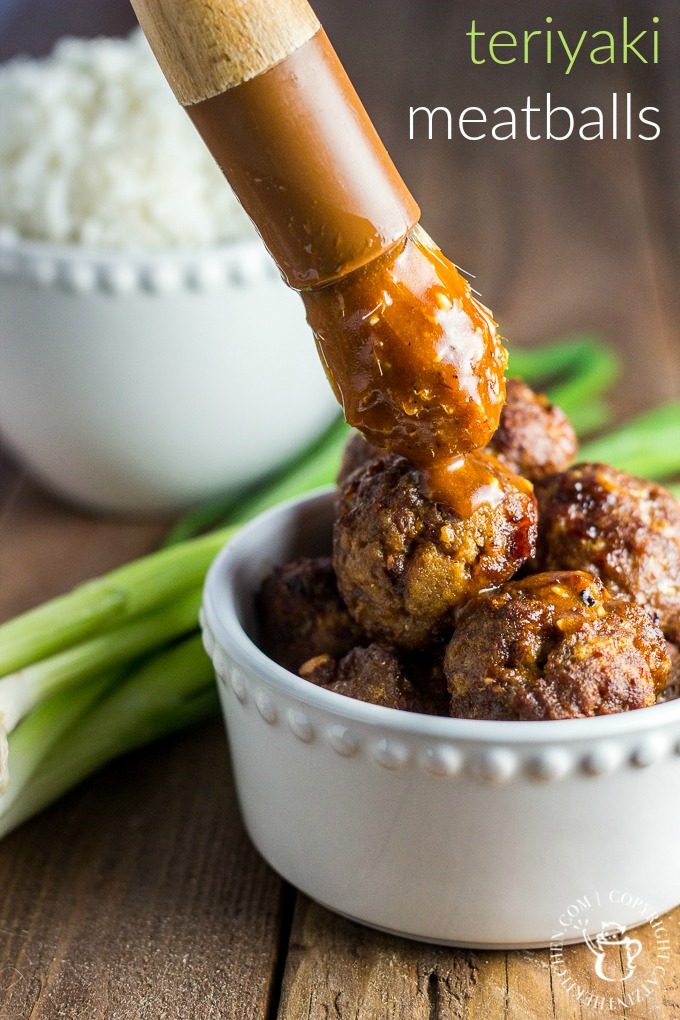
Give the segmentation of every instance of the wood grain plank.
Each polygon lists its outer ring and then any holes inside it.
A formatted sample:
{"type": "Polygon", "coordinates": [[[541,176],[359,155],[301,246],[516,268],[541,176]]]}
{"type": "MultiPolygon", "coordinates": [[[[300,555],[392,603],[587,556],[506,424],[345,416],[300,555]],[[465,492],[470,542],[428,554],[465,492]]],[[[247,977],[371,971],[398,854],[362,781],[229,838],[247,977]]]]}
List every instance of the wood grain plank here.
{"type": "MultiPolygon", "coordinates": [[[[243,831],[231,782],[222,727],[216,725],[168,742],[119,762],[0,844],[0,1016],[5,1020],[72,1018],[132,1020],[239,1017],[263,1020],[270,1014],[282,934],[287,932],[290,892],[255,853],[243,831]]],[[[169,522],[116,517],[76,510],[35,485],[6,453],[0,458],[0,619],[9,616],[156,547],[169,522]]],[[[66,2],[59,9],[27,2],[2,40],[11,38],[10,51],[45,52],[63,31],[87,34],[125,30],[135,21],[127,4],[88,7],[66,2]]]]}
{"type": "Polygon", "coordinates": [[[550,950],[526,950],[505,953],[450,949],[411,942],[367,929],[332,914],[302,896],[298,898],[277,1020],[381,1020],[385,1018],[424,1020],[558,1020],[578,1020],[599,1015],[625,1016],[630,1020],[670,1020],[680,1015],[680,958],[678,953],[680,909],[662,919],[672,942],[669,960],[664,960],[665,972],[654,985],[655,968],[660,957],[655,932],[649,925],[634,931],[643,944],[633,982],[622,982],[623,964],[615,981],[605,982],[595,974],[593,953],[584,945],[565,947],[562,959],[551,955],[550,950]]]}
{"type": "MultiPolygon", "coordinates": [[[[501,28],[526,27],[547,13],[536,0],[513,6],[501,0],[371,0],[319,0],[314,4],[421,206],[426,226],[456,262],[479,273],[479,285],[511,340],[531,343],[575,329],[596,330],[617,346],[628,363],[617,397],[621,415],[680,392],[680,342],[678,134],[679,63],[669,51],[657,76],[588,72],[565,83],[554,68],[471,70],[464,34],[473,15],[501,28]],[[667,116],[661,145],[407,141],[409,105],[494,105],[523,103],[527,90],[541,96],[548,90],[574,107],[598,102],[628,87],[663,104],[667,116]]],[[[219,729],[206,729],[139,754],[107,770],[51,811],[0,845],[0,1016],[2,1020],[207,1018],[269,1017],[276,1011],[278,975],[293,897],[257,856],[242,832],[219,729]]],[[[524,1018],[571,1020],[604,1015],[565,986],[547,952],[473,953],[410,943],[361,928],[299,898],[278,1012],[280,1019],[406,1017],[418,1020],[524,1018]]],[[[12,462],[0,462],[0,618],[153,547],[163,530],[163,522],[123,521],[74,512],[22,479],[12,462]]],[[[44,53],[59,34],[126,31],[134,23],[125,0],[85,6],[78,0],[28,0],[0,38],[0,60],[19,49],[44,53]]],[[[680,910],[667,917],[674,951],[658,993],[608,1015],[669,1020],[680,1015],[680,910]]],[[[572,0],[553,9],[563,23],[602,28],[616,7],[607,0],[572,0]]],[[[588,993],[601,993],[587,948],[565,950],[571,976],[588,993]]],[[[636,0],[637,14],[660,13],[670,40],[680,38],[677,0],[636,0]]],[[[652,959],[651,930],[639,930],[645,959],[652,959]]]]}
{"type": "Polygon", "coordinates": [[[566,947],[563,952],[563,959],[551,958],[552,986],[556,1017],[607,1014],[625,1017],[629,1020],[665,1020],[680,1014],[680,997],[678,993],[678,980],[680,976],[680,963],[677,950],[680,913],[677,909],[661,919],[671,941],[669,960],[665,959],[666,953],[660,951],[654,928],[647,924],[630,932],[630,936],[641,941],[642,950],[636,961],[633,977],[625,981],[626,968],[621,954],[607,961],[605,973],[616,980],[601,980],[594,970],[595,959],[589,949],[582,945],[566,947]],[[656,971],[658,966],[665,968],[663,973],[656,971]]]}
{"type": "Polygon", "coordinates": [[[412,942],[369,930],[335,915],[299,895],[291,936],[278,1020],[348,1020],[434,1020],[438,1018],[467,1016],[467,1003],[473,994],[478,975],[475,955],[412,942]]]}
{"type": "MultiPolygon", "coordinates": [[[[281,936],[287,932],[290,893],[260,859],[243,832],[232,784],[221,726],[213,726],[124,759],[0,844],[0,1016],[5,1020],[72,1018],[134,1020],[240,1017],[262,1020],[270,1015],[270,999],[276,990],[281,936]]],[[[124,520],[81,512],[40,490],[6,454],[0,462],[0,617],[8,616],[157,546],[168,522],[124,520]]]]}
{"type": "Polygon", "coordinates": [[[215,724],[126,759],[109,768],[49,812],[0,843],[0,1015],[3,1020],[83,1020],[214,1020],[218,1018],[264,1020],[269,1016],[273,977],[277,967],[281,932],[286,933],[289,896],[283,883],[259,858],[246,837],[238,815],[221,726],[215,724]]]}

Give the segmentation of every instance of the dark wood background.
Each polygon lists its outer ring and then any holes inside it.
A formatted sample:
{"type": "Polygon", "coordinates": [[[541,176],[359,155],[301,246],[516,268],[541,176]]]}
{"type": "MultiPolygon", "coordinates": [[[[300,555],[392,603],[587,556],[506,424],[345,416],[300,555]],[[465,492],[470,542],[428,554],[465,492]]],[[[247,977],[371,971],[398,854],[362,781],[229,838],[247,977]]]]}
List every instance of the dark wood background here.
{"type": "MultiPolygon", "coordinates": [[[[477,275],[477,285],[511,343],[533,343],[577,330],[594,331],[615,344],[625,358],[625,371],[615,394],[619,417],[680,394],[680,183],[680,4],[675,0],[556,0],[548,6],[533,0],[513,5],[491,0],[317,0],[316,9],[423,212],[423,223],[452,259],[477,275]],[[586,105],[610,106],[612,91],[661,108],[663,133],[657,142],[512,142],[408,139],[409,106],[494,107],[544,99],[546,93],[577,110],[586,105]],[[576,67],[568,79],[560,66],[472,67],[465,37],[474,16],[481,30],[541,28],[548,13],[566,33],[611,28],[627,13],[643,29],[659,16],[662,41],[660,66],[576,67]]],[[[589,1013],[551,981],[546,953],[475,953],[427,947],[367,932],[316,907],[279,881],[251,848],[240,824],[220,725],[214,724],[129,758],[105,771],[0,845],[0,1019],[5,1020],[153,1020],[181,1018],[409,1018],[577,1017],[589,1013]]],[[[7,455],[0,453],[0,617],[8,616],[155,546],[168,522],[123,520],[83,514],[41,491],[7,455]]],[[[0,2],[0,60],[19,52],[45,53],[60,34],[120,34],[135,21],[124,0],[13,0],[11,11],[0,2]]],[[[659,994],[620,1013],[628,1018],[680,1016],[680,970],[676,962],[659,994]]],[[[586,950],[570,949],[570,966],[586,986],[593,978],[586,950]]],[[[678,930],[680,911],[667,927],[678,930]]]]}

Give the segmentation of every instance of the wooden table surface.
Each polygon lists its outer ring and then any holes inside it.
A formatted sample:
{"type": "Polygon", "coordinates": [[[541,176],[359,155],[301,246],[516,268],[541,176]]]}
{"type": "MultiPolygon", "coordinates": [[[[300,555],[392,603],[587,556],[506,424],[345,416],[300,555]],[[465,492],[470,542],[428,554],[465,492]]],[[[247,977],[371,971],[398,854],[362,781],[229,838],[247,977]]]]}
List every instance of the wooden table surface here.
{"type": "MultiPolygon", "coordinates": [[[[429,947],[374,933],[333,916],[287,886],[258,858],[240,823],[221,726],[217,722],[119,761],[0,844],[0,1019],[5,1020],[161,1020],[345,1018],[569,1018],[600,1013],[561,985],[546,951],[478,952],[429,947]]],[[[558,0],[549,7],[556,28],[605,29],[629,12],[645,26],[657,15],[663,30],[660,66],[579,67],[568,80],[557,66],[472,67],[464,35],[473,17],[490,30],[542,27],[548,8],[536,2],[509,5],[498,0],[318,0],[315,6],[422,209],[425,225],[457,263],[476,272],[484,300],[494,309],[510,342],[532,343],[576,330],[596,331],[620,349],[627,367],[615,395],[620,417],[680,393],[680,185],[679,76],[680,8],[676,0],[635,0],[628,11],[616,0],[558,0]],[[608,102],[614,90],[661,107],[662,133],[657,142],[481,142],[408,140],[408,106],[518,105],[547,93],[575,108],[608,102]]],[[[127,521],[79,512],[45,493],[6,455],[0,454],[0,617],[6,617],[155,546],[169,522],[127,521]]],[[[134,23],[124,1],[21,0],[0,16],[0,60],[20,51],[43,53],[60,34],[120,33],[134,23]]],[[[639,1002],[607,1012],[632,1018],[680,1017],[680,909],[667,918],[674,952],[661,988],[639,1002]]],[[[587,949],[567,949],[570,969],[585,990],[602,993],[587,949]]],[[[639,936],[647,946],[654,935],[643,928],[639,936]]]]}

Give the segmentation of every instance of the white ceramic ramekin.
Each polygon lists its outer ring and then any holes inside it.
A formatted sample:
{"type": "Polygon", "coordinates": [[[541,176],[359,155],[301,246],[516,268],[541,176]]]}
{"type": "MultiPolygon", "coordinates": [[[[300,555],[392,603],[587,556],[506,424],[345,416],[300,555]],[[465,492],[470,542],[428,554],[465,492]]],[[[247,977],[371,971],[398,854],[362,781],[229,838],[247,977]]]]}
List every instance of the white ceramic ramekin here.
{"type": "Polygon", "coordinates": [[[338,409],[321,367],[299,297],[287,289],[258,237],[203,251],[112,253],[26,241],[0,231],[0,433],[5,443],[52,489],[85,505],[123,511],[165,512],[240,489],[290,456],[329,422],[338,409]]]}
{"type": "Polygon", "coordinates": [[[253,597],[262,578],[276,565],[302,554],[317,555],[328,551],[334,498],[327,493],[283,505],[252,522],[218,555],[206,581],[202,620],[206,647],[213,660],[224,710],[236,784],[245,822],[255,846],[278,872],[317,901],[360,922],[414,938],[471,947],[512,948],[550,945],[559,933],[563,942],[576,941],[612,922],[628,928],[680,903],[680,700],[635,712],[581,720],[530,723],[472,721],[422,716],[361,703],[314,686],[273,663],[257,648],[253,597]],[[562,926],[580,910],[582,926],[562,926]]]}

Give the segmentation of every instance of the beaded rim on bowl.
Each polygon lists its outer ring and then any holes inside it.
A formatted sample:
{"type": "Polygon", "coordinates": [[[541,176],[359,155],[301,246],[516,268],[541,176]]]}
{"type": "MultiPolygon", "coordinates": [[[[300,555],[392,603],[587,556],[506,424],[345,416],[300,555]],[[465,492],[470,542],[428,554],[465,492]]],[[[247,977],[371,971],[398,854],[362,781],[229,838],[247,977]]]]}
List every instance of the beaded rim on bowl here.
{"type": "MultiPolygon", "coordinates": [[[[427,736],[417,722],[424,717],[406,714],[412,722],[411,732],[385,733],[385,726],[394,723],[394,709],[380,709],[392,715],[386,724],[380,722],[371,736],[366,736],[365,729],[343,715],[344,726],[336,717],[319,719],[296,699],[289,704],[280,691],[273,694],[267,682],[259,683],[224,652],[202,616],[203,642],[210,652],[218,682],[228,694],[233,693],[242,709],[256,712],[267,727],[281,726],[304,744],[327,744],[339,757],[348,758],[364,755],[386,770],[396,772],[411,767],[437,777],[452,778],[464,775],[483,784],[500,785],[522,780],[540,784],[558,781],[576,773],[586,778],[599,778],[627,767],[638,770],[652,766],[666,757],[680,754],[680,735],[649,733],[633,739],[627,748],[621,740],[608,739],[589,746],[574,748],[562,740],[544,746],[522,747],[504,744],[504,738],[483,747],[460,731],[450,736],[432,734],[425,747],[416,747],[409,738],[427,736]]],[[[456,722],[468,727],[472,721],[443,719],[444,723],[456,722]]],[[[350,699],[342,698],[343,704],[334,706],[340,713],[350,699]]],[[[341,696],[332,692],[324,692],[337,701],[341,696]]],[[[518,724],[492,723],[494,727],[518,724]]]]}
{"type": "Polygon", "coordinates": [[[256,710],[265,726],[285,726],[292,736],[306,744],[325,743],[340,757],[351,758],[363,752],[385,769],[397,772],[409,766],[441,776],[465,775],[484,783],[498,784],[513,781],[554,782],[576,774],[583,778],[599,778],[626,768],[640,770],[680,753],[680,699],[637,711],[583,719],[534,722],[501,722],[429,716],[364,703],[316,686],[291,673],[268,658],[247,635],[240,622],[231,582],[238,560],[238,546],[267,521],[317,503],[322,514],[333,496],[328,489],[277,506],[248,524],[219,553],[207,574],[200,620],[205,648],[212,660],[219,682],[244,710],[256,710]]]}
{"type": "Polygon", "coordinates": [[[242,239],[204,248],[174,248],[121,251],[22,239],[11,229],[0,226],[0,279],[19,279],[40,288],[58,288],[74,294],[102,293],[123,297],[135,292],[163,296],[186,290],[197,291],[213,291],[225,287],[248,287],[263,280],[276,280],[281,276],[259,237],[242,239]]]}

